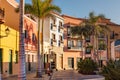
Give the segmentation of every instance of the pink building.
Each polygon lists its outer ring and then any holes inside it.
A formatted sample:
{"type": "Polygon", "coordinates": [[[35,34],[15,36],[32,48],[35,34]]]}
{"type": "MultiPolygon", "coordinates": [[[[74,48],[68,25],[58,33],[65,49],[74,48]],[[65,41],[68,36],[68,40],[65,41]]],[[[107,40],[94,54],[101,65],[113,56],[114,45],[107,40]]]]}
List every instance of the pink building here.
{"type": "Polygon", "coordinates": [[[24,27],[25,41],[25,47],[26,61],[26,69],[27,71],[31,71],[36,69],[36,63],[37,49],[37,26],[36,28],[37,24],[37,23],[31,19],[26,16],[24,16],[24,27]]]}

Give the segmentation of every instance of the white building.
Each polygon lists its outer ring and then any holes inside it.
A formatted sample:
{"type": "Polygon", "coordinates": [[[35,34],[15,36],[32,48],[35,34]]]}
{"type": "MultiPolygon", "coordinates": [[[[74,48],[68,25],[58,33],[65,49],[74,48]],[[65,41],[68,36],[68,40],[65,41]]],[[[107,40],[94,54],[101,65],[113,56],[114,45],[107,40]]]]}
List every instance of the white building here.
{"type": "Polygon", "coordinates": [[[44,24],[44,34],[43,32],[44,40],[44,57],[45,67],[47,68],[49,67],[53,69],[58,69],[58,70],[63,68],[63,31],[64,27],[63,29],[64,20],[61,15],[60,15],[56,13],[52,13],[53,16],[50,17],[50,16],[45,19],[44,24]]]}

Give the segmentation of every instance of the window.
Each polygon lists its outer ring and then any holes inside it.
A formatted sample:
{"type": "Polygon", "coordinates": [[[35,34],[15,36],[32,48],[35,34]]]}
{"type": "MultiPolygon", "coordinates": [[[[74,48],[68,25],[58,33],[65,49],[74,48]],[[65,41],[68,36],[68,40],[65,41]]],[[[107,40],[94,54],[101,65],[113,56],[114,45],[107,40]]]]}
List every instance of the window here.
{"type": "Polygon", "coordinates": [[[86,40],[86,42],[90,42],[90,37],[87,37],[86,40]]]}
{"type": "Polygon", "coordinates": [[[59,26],[62,27],[62,23],[63,22],[59,21],[59,26]]]}
{"type": "Polygon", "coordinates": [[[60,42],[62,41],[58,40],[58,46],[60,46],[60,42]]]}
{"type": "Polygon", "coordinates": [[[72,48],[71,47],[71,42],[72,41],[68,40],[68,49],[72,48]]]}
{"type": "Polygon", "coordinates": [[[53,39],[51,39],[51,47],[53,44],[53,39]]]}
{"type": "Polygon", "coordinates": [[[90,54],[91,52],[91,48],[87,47],[86,48],[86,54],[90,54]]]}
{"type": "Polygon", "coordinates": [[[51,31],[53,28],[53,24],[51,22],[51,31]]]}
{"type": "Polygon", "coordinates": [[[69,26],[67,30],[68,36],[70,36],[70,28],[69,26]]]}
{"type": "Polygon", "coordinates": [[[71,47],[74,47],[74,41],[71,41],[71,47]]]}
{"type": "Polygon", "coordinates": [[[18,63],[18,51],[15,51],[15,57],[16,55],[15,59],[15,63],[18,63]]]}
{"type": "Polygon", "coordinates": [[[106,36],[102,33],[100,33],[99,38],[104,38],[106,36]]]}
{"type": "Polygon", "coordinates": [[[62,36],[59,36],[61,42],[63,40],[62,36]]]}
{"type": "Polygon", "coordinates": [[[114,39],[114,32],[113,30],[110,34],[110,39],[114,39]]]}
{"type": "Polygon", "coordinates": [[[58,26],[58,32],[60,32],[60,26],[58,26]]]}
{"type": "Polygon", "coordinates": [[[28,38],[28,31],[26,30],[24,30],[24,34],[25,38],[28,38]]]}
{"type": "Polygon", "coordinates": [[[32,33],[32,41],[35,41],[35,35],[36,34],[32,33]]]}
{"type": "Polygon", "coordinates": [[[52,34],[52,39],[55,40],[55,34],[52,34]]]}
{"type": "Polygon", "coordinates": [[[77,45],[78,47],[82,47],[82,43],[79,39],[77,42],[77,45]]]}
{"type": "Polygon", "coordinates": [[[56,19],[54,19],[53,22],[54,25],[56,23],[56,19]]]}

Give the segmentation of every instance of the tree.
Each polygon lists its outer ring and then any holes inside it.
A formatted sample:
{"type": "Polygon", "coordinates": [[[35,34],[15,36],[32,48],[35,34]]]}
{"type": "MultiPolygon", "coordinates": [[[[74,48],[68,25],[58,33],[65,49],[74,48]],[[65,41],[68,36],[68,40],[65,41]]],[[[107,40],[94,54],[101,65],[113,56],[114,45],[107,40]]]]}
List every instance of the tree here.
{"type": "Polygon", "coordinates": [[[85,44],[85,38],[90,37],[91,31],[90,32],[91,28],[90,30],[91,27],[85,22],[84,22],[78,26],[71,27],[71,34],[74,36],[79,36],[78,40],[79,39],[82,40],[82,57],[84,60],[85,56],[85,52],[84,54],[85,50],[84,52],[85,44]]]}
{"type": "Polygon", "coordinates": [[[43,58],[43,34],[44,20],[47,16],[50,16],[52,11],[59,12],[61,12],[61,9],[57,6],[53,4],[52,5],[53,0],[32,0],[32,4],[26,4],[25,9],[26,13],[29,13],[37,17],[38,19],[38,46],[37,44],[38,49],[37,56],[38,54],[37,58],[38,56],[37,61],[38,59],[37,71],[36,76],[38,77],[42,77],[42,71],[41,70],[43,63],[42,64],[43,58]],[[42,25],[40,28],[40,22],[43,22],[41,23],[42,25]],[[41,54],[40,52],[41,49],[41,54]]]}
{"type": "Polygon", "coordinates": [[[24,38],[23,27],[24,23],[23,25],[24,21],[23,23],[24,19],[23,21],[24,17],[23,19],[24,13],[24,0],[20,0],[20,9],[19,7],[20,15],[19,28],[19,67],[18,80],[26,80],[26,74],[25,70],[26,72],[25,67],[25,56],[24,43],[24,38]]]}
{"type": "Polygon", "coordinates": [[[83,74],[94,74],[94,72],[97,68],[97,66],[96,62],[91,59],[86,59],[88,58],[85,59],[78,62],[78,72],[82,73],[83,74]]]}
{"type": "Polygon", "coordinates": [[[110,30],[109,27],[106,24],[101,24],[101,23],[99,23],[99,19],[104,20],[105,19],[105,16],[103,14],[100,14],[101,15],[95,16],[94,12],[90,12],[89,17],[87,22],[90,26],[91,27],[91,30],[90,30],[91,32],[90,32],[94,39],[95,40],[94,42],[93,48],[94,48],[94,54],[96,52],[97,55],[96,60],[98,58],[98,37],[101,33],[104,34],[104,36],[109,34],[108,34],[110,30]],[[97,44],[95,45],[95,44],[97,44]],[[97,52],[96,51],[97,51],[97,52]]]}
{"type": "Polygon", "coordinates": [[[108,60],[110,61],[108,61],[106,66],[103,66],[101,74],[104,76],[105,76],[105,80],[120,80],[120,60],[116,61],[108,60]]]}

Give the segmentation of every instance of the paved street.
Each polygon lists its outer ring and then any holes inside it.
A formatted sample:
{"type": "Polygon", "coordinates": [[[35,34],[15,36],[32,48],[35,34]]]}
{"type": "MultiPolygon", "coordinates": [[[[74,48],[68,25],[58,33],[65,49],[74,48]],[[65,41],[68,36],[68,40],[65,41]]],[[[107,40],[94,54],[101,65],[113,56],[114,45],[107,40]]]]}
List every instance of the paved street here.
{"type": "MultiPolygon", "coordinates": [[[[51,77],[46,74],[42,76],[44,77],[42,78],[35,78],[35,73],[31,73],[27,74],[27,80],[105,80],[100,77],[102,76],[96,75],[83,75],[76,72],[78,71],[68,70],[63,70],[61,71],[55,71],[52,75],[51,77]],[[97,78],[98,79],[93,79],[93,78],[97,78]]],[[[3,80],[17,80],[17,76],[13,76],[15,77],[11,77],[2,79],[3,80]]]]}
{"type": "Polygon", "coordinates": [[[95,75],[84,75],[80,74],[76,71],[70,70],[67,70],[63,71],[58,71],[54,72],[53,76],[52,76],[51,80],[105,80],[101,77],[103,76],[95,75]]]}

